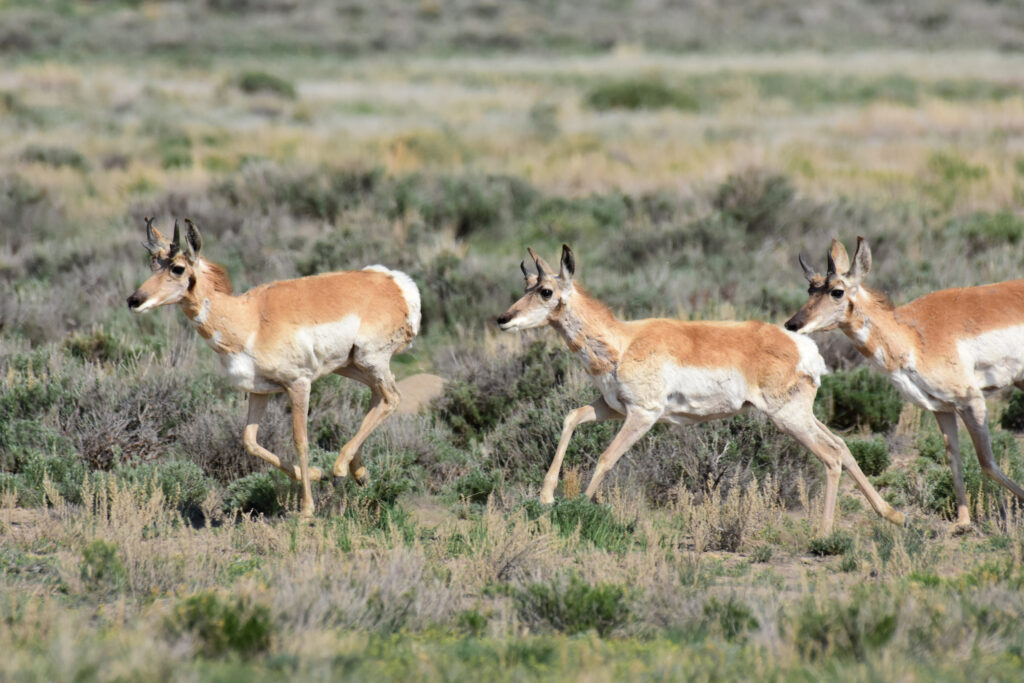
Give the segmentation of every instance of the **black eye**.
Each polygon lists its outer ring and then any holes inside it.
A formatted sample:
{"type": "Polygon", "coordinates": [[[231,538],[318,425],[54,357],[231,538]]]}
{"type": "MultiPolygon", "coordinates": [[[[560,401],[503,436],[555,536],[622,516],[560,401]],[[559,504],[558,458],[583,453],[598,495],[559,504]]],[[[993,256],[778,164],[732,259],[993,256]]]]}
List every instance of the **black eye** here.
{"type": "Polygon", "coordinates": [[[542,299],[546,300],[550,299],[553,294],[552,290],[547,288],[543,288],[539,292],[542,298],[542,299]]]}
{"type": "Polygon", "coordinates": [[[173,265],[170,270],[176,276],[182,275],[185,271],[185,267],[181,265],[173,265]]]}
{"type": "Polygon", "coordinates": [[[835,299],[841,299],[844,294],[844,290],[840,289],[835,289],[830,292],[830,295],[835,299]]]}

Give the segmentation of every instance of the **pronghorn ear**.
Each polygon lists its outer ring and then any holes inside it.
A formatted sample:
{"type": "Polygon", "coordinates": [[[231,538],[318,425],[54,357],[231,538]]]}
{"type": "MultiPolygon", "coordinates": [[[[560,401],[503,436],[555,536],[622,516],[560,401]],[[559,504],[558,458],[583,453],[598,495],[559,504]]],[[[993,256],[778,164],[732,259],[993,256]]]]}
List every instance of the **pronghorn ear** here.
{"type": "Polygon", "coordinates": [[[559,278],[566,281],[570,281],[572,279],[575,269],[575,262],[573,253],[571,249],[568,245],[564,244],[562,246],[562,252],[559,278]]]}
{"type": "Polygon", "coordinates": [[[188,229],[186,235],[186,254],[190,261],[194,261],[198,258],[202,245],[202,238],[198,229],[190,219],[184,218],[188,229]]]}
{"type": "Polygon", "coordinates": [[[857,243],[857,247],[853,259],[853,265],[846,276],[852,281],[859,284],[862,280],[870,271],[872,259],[869,244],[864,238],[859,236],[857,243]]]}
{"type": "Polygon", "coordinates": [[[829,257],[834,266],[831,271],[842,276],[850,270],[850,260],[846,249],[838,239],[833,238],[829,252],[829,257]]]}

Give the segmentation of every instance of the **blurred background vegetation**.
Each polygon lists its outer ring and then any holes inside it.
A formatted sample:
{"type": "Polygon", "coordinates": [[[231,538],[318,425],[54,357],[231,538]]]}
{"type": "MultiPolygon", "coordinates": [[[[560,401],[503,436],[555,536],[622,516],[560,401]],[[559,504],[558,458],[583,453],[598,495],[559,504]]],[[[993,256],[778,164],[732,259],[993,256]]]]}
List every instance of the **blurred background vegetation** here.
{"type": "MultiPolygon", "coordinates": [[[[590,508],[568,500],[548,512],[527,501],[535,496],[566,412],[597,396],[580,369],[548,330],[500,337],[492,323],[522,289],[518,266],[528,244],[552,260],[563,241],[574,246],[581,280],[621,316],[785,320],[806,298],[797,252],[823,268],[829,239],[867,236],[875,254],[871,282],[900,304],[934,289],[1016,278],[1024,271],[1024,7],[1021,2],[585,2],[196,0],[179,2],[7,0],[0,3],[0,493],[18,510],[98,510],[97,491],[131,490],[134,502],[161,499],[177,518],[202,529],[240,512],[263,514],[288,548],[303,548],[286,514],[294,505],[294,486],[243,452],[244,397],[223,383],[216,359],[176,310],[131,316],[123,301],[146,276],[142,216],[191,217],[203,231],[205,256],[228,267],[237,291],[274,279],[381,263],[408,271],[423,293],[423,334],[394,364],[399,377],[430,371],[448,379],[444,395],[420,414],[393,418],[366,443],[370,489],[315,487],[337,553],[382,546],[403,553],[427,537],[449,534],[434,568],[478,559],[484,536],[504,533],[490,511],[523,516],[523,547],[536,548],[553,529],[579,575],[525,562],[472,585],[488,606],[402,612],[402,591],[371,601],[350,625],[382,634],[445,628],[477,636],[526,629],[718,640],[739,648],[756,631],[762,639],[743,652],[756,660],[778,618],[796,667],[826,665],[827,655],[855,663],[894,634],[887,616],[907,601],[904,583],[864,613],[847,603],[815,602],[767,619],[764,595],[739,602],[726,594],[680,607],[690,621],[658,612],[658,590],[733,585],[697,560],[671,569],[678,578],[641,596],[598,570],[597,553],[647,553],[648,517],[676,535],[672,553],[740,552],[760,563],[814,553],[867,578],[903,552],[922,585],[956,592],[928,567],[945,550],[920,528],[906,537],[878,530],[858,495],[844,490],[840,536],[808,545],[813,529],[779,517],[751,528],[750,490],[787,513],[814,510],[821,465],[755,414],[674,432],[656,428],[611,474],[607,491],[634,490],[642,502],[590,508]],[[439,506],[456,532],[426,522],[439,506]]],[[[815,409],[842,436],[887,498],[940,529],[952,511],[952,484],[933,421],[909,408],[837,332],[816,337],[831,368],[815,409]]],[[[170,596],[173,582],[148,584],[131,558],[146,530],[118,535],[98,522],[51,547],[35,539],[0,557],[7,589],[44,584],[96,605],[132,590],[170,596]]],[[[160,643],[188,635],[206,658],[280,649],[280,617],[243,598],[198,593],[214,585],[182,569],[188,589],[159,630],[160,643]]],[[[961,439],[975,513],[990,535],[962,552],[1017,553],[1017,563],[965,578],[1004,590],[1018,581],[1021,526],[1008,500],[983,480],[966,435],[961,439]]],[[[315,386],[309,431],[314,463],[329,463],[360,420],[369,398],[359,385],[331,376],[315,386]]],[[[997,457],[1020,482],[1024,394],[990,405],[997,457]]],[[[616,425],[584,425],[567,453],[565,495],[577,493],[616,425]]],[[[511,669],[569,660],[536,641],[496,646],[511,669]]],[[[274,403],[260,437],[275,452],[291,453],[288,407],[274,403]]],[[[234,563],[216,570],[223,586],[266,562],[234,544],[234,563]]],[[[908,621],[897,638],[907,654],[922,643],[908,621]]],[[[981,633],[1011,653],[1013,635],[981,633]]],[[[488,659],[489,644],[458,661],[488,659]]],[[[295,568],[263,572],[292,581],[295,568]]]]}

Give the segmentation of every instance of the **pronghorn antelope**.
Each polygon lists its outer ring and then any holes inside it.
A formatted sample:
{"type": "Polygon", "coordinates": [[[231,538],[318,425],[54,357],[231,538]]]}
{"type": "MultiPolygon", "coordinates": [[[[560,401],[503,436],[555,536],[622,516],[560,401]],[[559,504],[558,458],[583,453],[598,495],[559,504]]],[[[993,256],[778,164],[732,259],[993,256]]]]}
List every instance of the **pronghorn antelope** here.
{"type": "Polygon", "coordinates": [[[188,218],[186,240],[182,247],[177,221],[170,242],[146,218],[146,249],[150,252],[153,275],[126,300],[130,309],[140,313],[165,304],[178,303],[199,334],[219,354],[223,369],[234,386],[249,393],[248,417],[243,437],[245,449],[302,483],[301,516],[314,514],[310,483],[324,477],[321,469],[308,466],[306,425],[311,382],[332,372],[365,383],[372,391],[371,407],[355,435],[342,448],[333,466],[334,477],[346,477],[350,471],[359,484],[365,484],[368,478],[358,451],[367,437],[397,407],[400,398],[389,364],[393,355],[407,345],[419,331],[421,308],[419,289],[407,274],[378,266],[269,283],[235,296],[225,269],[201,257],[201,233],[188,218]],[[271,393],[287,392],[292,404],[293,437],[299,466],[284,461],[258,444],[257,432],[271,393]]]}
{"type": "Polygon", "coordinates": [[[809,284],[809,300],[785,325],[788,330],[803,333],[840,328],[875,366],[887,373],[904,399],[934,413],[944,440],[958,506],[955,530],[965,530],[971,525],[959,451],[956,415],[960,416],[972,438],[983,471],[1024,501],[1024,490],[1001,471],[995,461],[988,432],[985,396],[1012,385],[1024,389],[1024,279],[989,285],[936,291],[895,309],[886,296],[869,289],[862,284],[871,267],[871,254],[868,242],[859,236],[852,264],[842,243],[833,239],[828,255],[828,268],[824,277],[813,270],[800,255],[799,260],[809,284]]]}
{"type": "Polygon", "coordinates": [[[680,426],[733,415],[751,406],[767,414],[774,424],[812,451],[826,466],[826,490],[821,532],[831,532],[840,475],[844,466],[878,514],[901,526],[905,518],[885,502],[865,477],[844,443],[815,418],[811,408],[825,365],[812,340],[762,322],[688,322],[666,319],[619,321],[603,303],[590,296],[574,281],[575,261],[571,248],[563,244],[560,272],[556,275],[544,260],[528,249],[538,273],[532,274],[520,263],[526,282],[526,294],[497,319],[500,328],[509,332],[551,324],[578,357],[602,395],[594,403],[571,411],[566,417],[557,449],[541,490],[541,502],[552,503],[561,465],[573,432],[580,423],[613,419],[625,422],[598,461],[585,495],[593,498],[603,478],[621,456],[658,421],[680,426]]]}

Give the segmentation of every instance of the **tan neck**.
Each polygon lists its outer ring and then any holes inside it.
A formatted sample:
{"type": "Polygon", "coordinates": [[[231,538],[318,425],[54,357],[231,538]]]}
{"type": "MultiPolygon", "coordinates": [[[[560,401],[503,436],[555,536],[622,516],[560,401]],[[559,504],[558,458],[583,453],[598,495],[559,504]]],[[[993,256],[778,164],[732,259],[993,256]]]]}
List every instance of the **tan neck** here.
{"type": "Polygon", "coordinates": [[[903,365],[914,343],[914,332],[897,320],[891,307],[882,303],[883,298],[873,292],[862,287],[857,294],[853,310],[849,317],[840,324],[840,329],[847,335],[862,354],[887,371],[892,372],[903,365]]]}
{"type": "Polygon", "coordinates": [[[551,323],[565,341],[570,350],[579,355],[583,361],[587,372],[592,375],[604,374],[614,369],[620,358],[625,333],[622,325],[604,304],[582,291],[575,286],[566,303],[559,306],[551,323]]]}
{"type": "Polygon", "coordinates": [[[205,263],[200,261],[195,273],[196,283],[180,302],[181,308],[192,324],[203,338],[219,353],[236,353],[245,348],[250,336],[256,331],[247,322],[249,318],[246,314],[247,303],[244,297],[236,297],[224,289],[230,290],[230,284],[222,273],[212,275],[205,263]]]}

